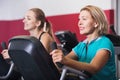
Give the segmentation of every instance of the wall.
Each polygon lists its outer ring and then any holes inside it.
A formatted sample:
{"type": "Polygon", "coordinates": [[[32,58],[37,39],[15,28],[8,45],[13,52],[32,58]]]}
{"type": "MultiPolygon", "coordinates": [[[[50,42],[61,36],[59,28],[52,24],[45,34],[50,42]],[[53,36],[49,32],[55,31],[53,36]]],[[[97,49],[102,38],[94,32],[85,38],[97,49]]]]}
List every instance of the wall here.
{"type": "Polygon", "coordinates": [[[49,3],[49,0],[42,0],[44,1],[36,0],[18,0],[20,1],[14,0],[2,0],[0,3],[1,7],[0,8],[1,13],[0,14],[0,44],[2,41],[6,41],[8,44],[9,39],[14,36],[19,35],[28,35],[28,32],[24,31],[23,29],[23,25],[22,20],[26,11],[30,8],[34,7],[38,7],[42,9],[46,14],[48,20],[51,21],[51,22],[53,26],[53,30],[54,32],[62,30],[69,30],[76,34],[77,38],[79,41],[84,39],[86,37],[81,35],[80,36],[79,31],[77,25],[78,15],[81,8],[86,5],[89,4],[95,5],[102,8],[105,12],[108,19],[109,24],[114,24],[114,11],[111,5],[111,0],[107,0],[107,2],[104,1],[106,0],[75,0],[77,1],[72,0],[68,1],[64,0],[51,0],[49,3]]]}

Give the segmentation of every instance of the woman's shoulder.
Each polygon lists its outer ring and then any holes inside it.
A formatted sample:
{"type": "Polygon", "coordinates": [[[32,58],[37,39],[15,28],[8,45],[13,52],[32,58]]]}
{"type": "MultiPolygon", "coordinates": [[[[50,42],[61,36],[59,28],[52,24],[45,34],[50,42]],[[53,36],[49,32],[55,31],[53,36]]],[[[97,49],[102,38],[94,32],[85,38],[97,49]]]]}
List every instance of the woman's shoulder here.
{"type": "Polygon", "coordinates": [[[102,36],[98,39],[99,41],[97,42],[101,43],[102,46],[102,44],[108,46],[106,45],[113,46],[113,44],[111,40],[107,37],[106,36],[102,36]]]}
{"type": "Polygon", "coordinates": [[[51,37],[49,33],[48,32],[44,32],[43,37],[50,38],[51,37]]]}
{"type": "Polygon", "coordinates": [[[103,35],[104,36],[101,36],[97,39],[100,40],[98,39],[105,41],[110,41],[111,43],[111,41],[107,36],[103,35]]]}
{"type": "Polygon", "coordinates": [[[44,40],[46,39],[49,40],[53,40],[52,36],[48,33],[46,32],[45,31],[43,35],[42,33],[41,39],[45,39],[44,40]]]}
{"type": "Polygon", "coordinates": [[[39,37],[39,40],[41,40],[41,38],[45,37],[49,37],[49,34],[46,32],[42,32],[39,37]]]}

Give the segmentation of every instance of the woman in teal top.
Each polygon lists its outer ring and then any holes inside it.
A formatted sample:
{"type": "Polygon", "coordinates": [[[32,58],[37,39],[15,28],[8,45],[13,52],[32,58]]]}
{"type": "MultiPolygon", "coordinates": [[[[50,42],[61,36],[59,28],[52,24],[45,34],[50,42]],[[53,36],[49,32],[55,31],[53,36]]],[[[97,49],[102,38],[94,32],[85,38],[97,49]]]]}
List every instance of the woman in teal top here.
{"type": "Polygon", "coordinates": [[[81,62],[83,62],[90,63],[95,56],[98,51],[102,49],[108,50],[110,53],[110,57],[108,61],[100,71],[93,75],[91,79],[88,80],[102,80],[100,79],[105,80],[115,80],[115,74],[116,76],[115,71],[116,71],[115,64],[114,50],[112,42],[105,36],[101,36],[95,39],[90,42],[89,43],[88,45],[87,40],[83,40],[85,41],[79,43],[75,48],[73,48],[74,53],[78,56],[78,60],[81,62]]]}
{"type": "Polygon", "coordinates": [[[59,62],[70,67],[74,68],[78,70],[83,70],[88,72],[92,74],[92,77],[87,80],[116,80],[116,68],[115,63],[114,48],[112,42],[105,36],[103,35],[107,34],[108,30],[108,25],[106,17],[103,11],[99,8],[95,6],[91,5],[88,5],[84,7],[80,10],[80,15],[78,17],[79,21],[78,22],[78,27],[80,31],[80,35],[81,34],[86,36],[86,39],[82,42],[81,42],[75,47],[72,50],[68,55],[64,56],[63,52],[61,50],[57,49],[53,51],[50,53],[52,56],[54,62],[59,62]]]}

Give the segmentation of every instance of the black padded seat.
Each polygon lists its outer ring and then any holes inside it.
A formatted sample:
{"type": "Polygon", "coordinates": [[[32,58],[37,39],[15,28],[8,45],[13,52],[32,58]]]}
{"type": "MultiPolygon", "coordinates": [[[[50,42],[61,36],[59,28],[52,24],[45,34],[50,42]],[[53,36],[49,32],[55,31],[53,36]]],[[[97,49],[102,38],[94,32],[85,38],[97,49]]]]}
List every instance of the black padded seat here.
{"type": "Polygon", "coordinates": [[[23,36],[16,36],[10,39],[9,42],[8,51],[11,58],[18,70],[22,75],[24,79],[25,80],[59,80],[60,76],[60,74],[56,67],[52,61],[52,58],[51,57],[47,52],[39,40],[34,37],[30,36],[25,36],[21,35],[23,36]]]}

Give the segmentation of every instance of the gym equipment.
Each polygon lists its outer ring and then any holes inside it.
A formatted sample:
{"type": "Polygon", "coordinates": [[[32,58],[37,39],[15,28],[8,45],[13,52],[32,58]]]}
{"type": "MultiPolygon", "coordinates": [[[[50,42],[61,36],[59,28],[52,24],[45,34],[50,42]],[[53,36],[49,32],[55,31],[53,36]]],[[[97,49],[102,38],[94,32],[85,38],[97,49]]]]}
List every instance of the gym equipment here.
{"type": "Polygon", "coordinates": [[[59,80],[60,76],[60,74],[56,67],[52,61],[51,57],[47,52],[40,41],[34,37],[30,36],[26,36],[22,35],[24,36],[20,35],[22,36],[16,36],[12,38],[9,40],[9,44],[8,51],[11,58],[18,70],[21,74],[22,75],[24,80],[59,80]]]}

